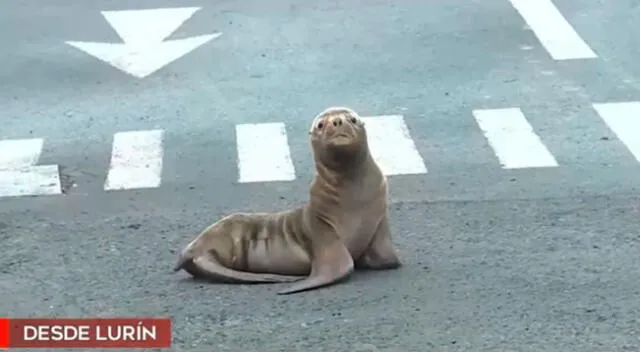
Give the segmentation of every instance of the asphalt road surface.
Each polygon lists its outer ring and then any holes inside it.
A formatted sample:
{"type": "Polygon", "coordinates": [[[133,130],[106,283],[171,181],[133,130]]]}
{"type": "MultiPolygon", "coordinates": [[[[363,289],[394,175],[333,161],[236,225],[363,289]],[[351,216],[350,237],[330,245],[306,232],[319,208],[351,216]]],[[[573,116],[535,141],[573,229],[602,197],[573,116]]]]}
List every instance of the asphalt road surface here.
{"type": "Polygon", "coordinates": [[[132,5],[130,1],[25,1],[0,4],[0,196],[0,317],[50,317],[172,316],[174,320],[173,351],[640,351],[640,176],[640,140],[631,131],[640,126],[640,47],[636,33],[640,9],[635,1],[595,2],[555,0],[554,4],[575,31],[571,33],[544,4],[531,7],[520,1],[347,1],[304,3],[290,1],[145,1],[132,5]],[[375,121],[382,115],[400,116],[380,132],[381,150],[394,148],[398,155],[384,159],[390,173],[392,230],[405,267],[394,272],[358,273],[341,285],[290,296],[276,296],[279,285],[221,285],[193,282],[183,273],[171,273],[179,249],[206,226],[229,211],[276,210],[303,203],[312,173],[306,130],[313,116],[330,105],[346,105],[375,121]],[[134,77],[69,45],[65,41],[122,42],[99,11],[202,6],[167,39],[223,33],[145,77],[134,77]],[[127,162],[143,162],[146,172],[121,166],[120,190],[105,189],[118,157],[127,162]],[[15,163],[35,159],[49,182],[35,186],[15,163]],[[255,131],[283,131],[272,138],[252,138],[258,147],[240,143],[240,124],[252,125],[255,131]],[[162,131],[161,144],[153,133],[139,138],[139,145],[114,147],[119,132],[162,131]],[[19,140],[31,140],[20,147],[5,142],[19,140]],[[262,155],[237,154],[242,148],[262,155]]]}

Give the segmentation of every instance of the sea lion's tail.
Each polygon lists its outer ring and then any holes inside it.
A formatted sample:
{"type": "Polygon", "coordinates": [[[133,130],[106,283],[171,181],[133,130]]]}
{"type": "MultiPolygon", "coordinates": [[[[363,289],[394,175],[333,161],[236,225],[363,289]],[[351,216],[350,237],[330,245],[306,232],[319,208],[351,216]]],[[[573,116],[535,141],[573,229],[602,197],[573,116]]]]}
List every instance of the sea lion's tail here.
{"type": "Polygon", "coordinates": [[[174,272],[184,270],[195,278],[211,280],[211,281],[233,283],[270,283],[289,282],[298,281],[306,276],[295,276],[265,273],[256,273],[238,270],[226,266],[218,259],[216,250],[210,250],[213,248],[227,248],[232,244],[229,236],[219,236],[218,228],[224,227],[226,222],[230,222],[235,218],[231,215],[205,229],[201,234],[182,250],[176,263],[173,269],[174,272]]]}
{"type": "Polygon", "coordinates": [[[193,259],[194,255],[193,247],[194,247],[196,241],[193,241],[187,245],[180,253],[179,257],[175,265],[172,270],[175,272],[179,271],[182,269],[186,269],[187,264],[193,259]]]}
{"type": "Polygon", "coordinates": [[[174,272],[183,269],[195,278],[206,279],[218,282],[231,283],[275,283],[294,282],[302,279],[306,276],[296,276],[260,273],[256,273],[241,271],[225,267],[214,256],[209,253],[193,257],[189,251],[185,251],[180,256],[173,270],[174,272]]]}
{"type": "Polygon", "coordinates": [[[236,283],[280,283],[297,281],[302,279],[306,276],[297,276],[261,273],[256,273],[237,270],[223,266],[212,254],[202,256],[198,256],[191,261],[196,269],[198,276],[203,276],[219,282],[236,283]]]}
{"type": "Polygon", "coordinates": [[[175,272],[179,271],[185,267],[185,264],[192,258],[188,258],[190,257],[184,255],[180,255],[176,264],[173,268],[173,272],[175,272]]]}

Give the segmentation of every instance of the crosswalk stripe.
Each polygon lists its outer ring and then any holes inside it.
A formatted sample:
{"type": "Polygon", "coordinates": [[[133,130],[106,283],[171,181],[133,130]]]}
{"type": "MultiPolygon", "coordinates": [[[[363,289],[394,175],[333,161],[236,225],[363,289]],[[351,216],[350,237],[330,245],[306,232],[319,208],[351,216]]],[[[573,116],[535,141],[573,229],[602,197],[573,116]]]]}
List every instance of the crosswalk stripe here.
{"type": "Polygon", "coordinates": [[[282,181],[288,181],[295,180],[296,175],[290,152],[285,124],[281,122],[274,123],[244,124],[236,125],[237,158],[238,173],[238,182],[243,183],[259,182],[282,181]]]}
{"type": "Polygon", "coordinates": [[[595,58],[598,57],[589,46],[578,34],[571,25],[564,17],[551,0],[509,0],[515,9],[516,9],[554,60],[580,59],[595,58]]]}
{"type": "Polygon", "coordinates": [[[129,131],[116,133],[113,138],[112,151],[110,165],[104,187],[105,190],[115,190],[145,188],[151,188],[158,187],[161,182],[163,163],[163,130],[148,130],[146,131],[129,131]]]}
{"type": "Polygon", "coordinates": [[[592,106],[612,131],[616,134],[618,138],[627,148],[638,161],[640,161],[640,102],[616,102],[612,103],[594,103],[592,106]]]}
{"type": "Polygon", "coordinates": [[[36,165],[40,156],[44,142],[43,139],[17,139],[13,140],[0,140],[0,197],[7,197],[37,195],[53,195],[62,193],[58,165],[36,165]]]}
{"type": "Polygon", "coordinates": [[[554,157],[542,142],[531,126],[522,112],[519,108],[506,108],[502,109],[481,109],[473,110],[473,115],[499,160],[503,168],[508,169],[542,167],[554,167],[558,166],[557,162],[554,157]]]}
{"type": "Polygon", "coordinates": [[[4,140],[0,141],[0,168],[4,169],[24,167],[35,165],[39,159],[44,142],[44,139],[17,139],[13,140],[4,140]]]}
{"type": "MultiPolygon", "coordinates": [[[[519,107],[472,110],[472,115],[503,169],[558,167],[558,162],[542,141],[519,107]]],[[[285,122],[274,123],[240,124],[236,126],[238,182],[243,183],[278,181],[294,181],[297,177],[291,155],[292,151],[289,142],[285,122]]],[[[163,148],[164,130],[157,130],[120,132],[113,135],[111,159],[104,186],[105,190],[160,187],[161,183],[164,153],[163,148]]],[[[44,143],[43,139],[24,139],[0,140],[0,197],[62,194],[59,165],[37,165],[44,143]]],[[[427,166],[402,115],[364,116],[371,153],[385,175],[427,174],[427,166]]],[[[593,103],[592,107],[633,156],[640,162],[640,122],[640,101],[593,103]]]]}
{"type": "Polygon", "coordinates": [[[385,175],[418,174],[422,174],[427,173],[427,168],[422,157],[417,149],[406,125],[403,116],[399,115],[383,115],[377,116],[363,117],[368,137],[369,148],[372,156],[376,161],[385,175]]]}

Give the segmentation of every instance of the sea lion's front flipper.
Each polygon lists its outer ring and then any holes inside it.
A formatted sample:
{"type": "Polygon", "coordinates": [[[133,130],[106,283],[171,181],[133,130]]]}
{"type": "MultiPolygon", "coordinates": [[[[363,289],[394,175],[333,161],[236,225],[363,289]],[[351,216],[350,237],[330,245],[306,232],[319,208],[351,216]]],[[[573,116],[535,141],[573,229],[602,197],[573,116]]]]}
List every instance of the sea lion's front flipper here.
{"type": "Polygon", "coordinates": [[[391,239],[390,228],[387,215],[385,215],[379,224],[371,242],[365,252],[355,262],[356,269],[381,270],[398,268],[402,265],[399,259],[391,239]]]}
{"type": "Polygon", "coordinates": [[[278,294],[283,295],[305,291],[336,283],[350,275],[354,269],[354,264],[351,256],[348,250],[342,242],[336,236],[329,239],[323,238],[322,243],[314,244],[311,274],[306,279],[299,281],[293,284],[288,288],[278,292],[278,294]]]}

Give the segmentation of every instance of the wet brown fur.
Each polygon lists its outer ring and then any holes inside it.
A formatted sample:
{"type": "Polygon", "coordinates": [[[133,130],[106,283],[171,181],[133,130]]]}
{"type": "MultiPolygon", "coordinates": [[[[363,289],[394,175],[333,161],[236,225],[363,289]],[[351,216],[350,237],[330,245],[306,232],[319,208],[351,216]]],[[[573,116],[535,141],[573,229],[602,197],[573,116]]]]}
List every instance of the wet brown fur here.
{"type": "Polygon", "coordinates": [[[224,282],[256,283],[295,282],[288,288],[278,293],[285,294],[303,291],[332,284],[346,278],[356,269],[390,269],[402,266],[392,243],[387,214],[387,180],[370,154],[364,123],[353,110],[341,107],[332,107],[317,115],[313,121],[309,132],[316,172],[310,187],[308,202],[298,208],[272,213],[236,213],[226,216],[208,227],[183,249],[174,270],[183,269],[193,276],[224,282]]]}

